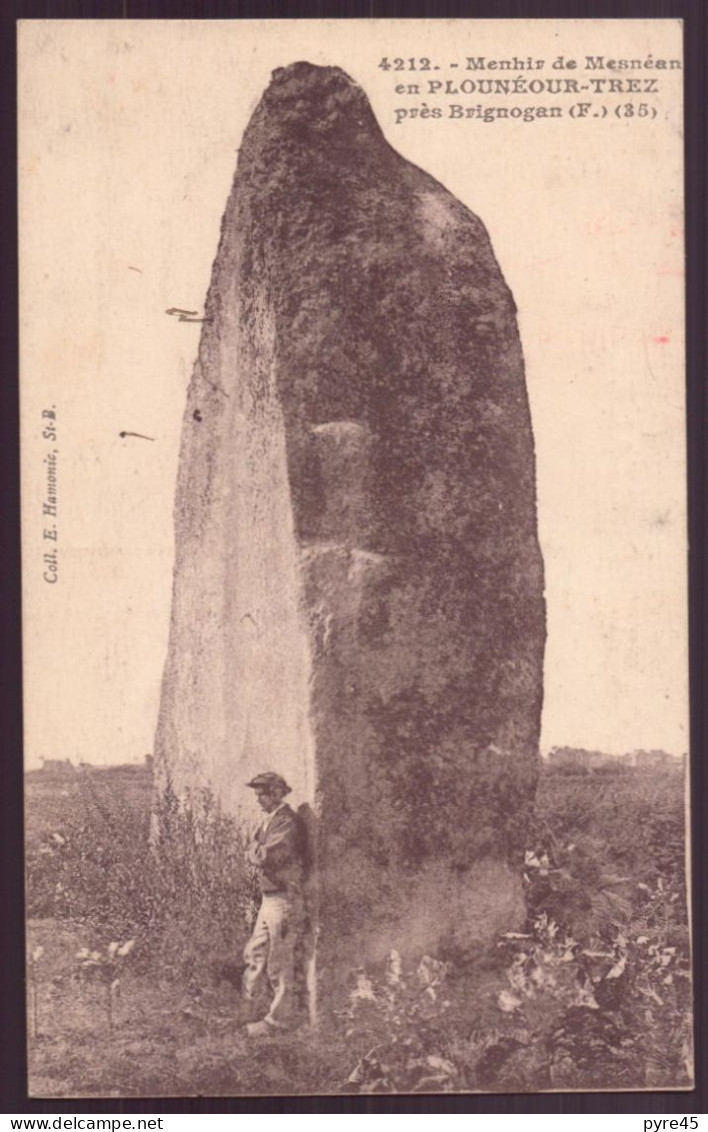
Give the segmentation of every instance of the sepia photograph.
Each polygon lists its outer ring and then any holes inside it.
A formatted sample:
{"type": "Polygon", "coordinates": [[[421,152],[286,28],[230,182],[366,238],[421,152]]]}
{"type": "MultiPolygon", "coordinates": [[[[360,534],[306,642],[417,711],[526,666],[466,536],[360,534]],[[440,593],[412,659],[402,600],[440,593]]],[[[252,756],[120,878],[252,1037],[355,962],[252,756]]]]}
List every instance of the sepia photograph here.
{"type": "Polygon", "coordinates": [[[29,1096],[39,1098],[244,1097],[692,1090],[694,1082],[690,909],[682,26],[680,20],[360,20],[21,20],[18,27],[26,923],[29,1096]]]}

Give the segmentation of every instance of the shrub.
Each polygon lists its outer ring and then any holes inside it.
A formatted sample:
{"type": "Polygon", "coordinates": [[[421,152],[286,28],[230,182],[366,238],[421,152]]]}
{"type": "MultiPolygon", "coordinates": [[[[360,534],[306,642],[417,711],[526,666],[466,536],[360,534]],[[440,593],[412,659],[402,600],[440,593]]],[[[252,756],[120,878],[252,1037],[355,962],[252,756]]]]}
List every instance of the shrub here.
{"type": "Polygon", "coordinates": [[[625,922],[631,911],[630,887],[631,879],[626,876],[619,876],[608,868],[603,842],[582,835],[566,846],[554,839],[548,851],[526,853],[523,877],[526,889],[527,902],[532,920],[539,915],[549,917],[583,939],[608,928],[617,927],[625,922]]]}
{"type": "Polygon", "coordinates": [[[239,957],[253,916],[256,896],[256,877],[245,867],[243,837],[235,822],[220,812],[206,791],[180,805],[170,788],[157,803],[153,836],[151,841],[149,808],[129,805],[119,790],[101,789],[86,774],[60,829],[47,834],[27,853],[27,903],[29,915],[67,918],[85,926],[102,946],[115,939],[135,937],[137,966],[159,960],[161,975],[183,979],[196,990],[207,980],[217,981],[239,957]]]}
{"type": "Polygon", "coordinates": [[[540,777],[536,800],[535,850],[553,854],[556,846],[577,843],[581,834],[600,844],[607,871],[631,875],[638,880],[654,880],[660,876],[681,881],[685,874],[685,807],[682,775],[673,770],[630,770],[623,774],[584,777],[545,774],[540,777]]]}
{"type": "Polygon", "coordinates": [[[578,845],[555,845],[555,856],[527,851],[524,872],[530,916],[525,931],[504,933],[497,942],[505,985],[495,994],[496,1016],[483,1027],[471,1028],[469,1011],[459,1010],[460,971],[425,956],[418,969],[405,973],[395,952],[390,958],[383,979],[361,971],[348,1009],[346,1038],[357,1050],[357,1063],[347,1082],[362,1092],[413,1091],[443,1092],[458,1089],[514,1090],[673,1087],[691,1084],[691,989],[689,943],[682,887],[660,877],[652,884],[610,874],[601,841],[581,838],[578,845]],[[436,983],[427,985],[432,971],[436,983]]]}

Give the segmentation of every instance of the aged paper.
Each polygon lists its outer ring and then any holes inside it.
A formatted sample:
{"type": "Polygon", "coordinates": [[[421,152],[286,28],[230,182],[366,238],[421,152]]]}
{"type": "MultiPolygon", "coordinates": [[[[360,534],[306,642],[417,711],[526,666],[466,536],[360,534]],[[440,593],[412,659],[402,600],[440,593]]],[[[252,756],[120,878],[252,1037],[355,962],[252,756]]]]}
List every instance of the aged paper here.
{"type": "MultiPolygon", "coordinates": [[[[31,1094],[61,1096],[688,1088],[691,1084],[691,1002],[684,859],[683,774],[688,753],[682,147],[682,30],[679,21],[53,21],[22,21],[19,28],[22,482],[31,1094]],[[275,71],[302,62],[341,70],[363,93],[387,143],[481,220],[516,309],[534,447],[538,542],[543,561],[546,627],[539,750],[544,759],[534,809],[528,783],[523,838],[509,853],[521,904],[470,950],[421,931],[419,953],[393,945],[363,964],[337,967],[338,990],[312,991],[322,977],[313,942],[309,958],[310,1016],[299,1030],[248,1037],[241,1007],[241,951],[257,926],[257,896],[236,885],[242,849],[210,862],[202,846],[226,836],[210,815],[191,858],[179,817],[186,799],[177,787],[172,880],[163,890],[154,875],[147,833],[165,799],[151,772],[170,649],[184,674],[199,655],[197,680],[212,681],[199,647],[176,629],[180,603],[173,514],[180,452],[189,453],[185,412],[192,368],[217,316],[205,303],[243,135],[275,71]],[[235,935],[221,915],[233,881],[235,935]],[[214,877],[212,931],[204,877],[214,877]]],[[[266,689],[248,701],[273,720],[268,742],[249,730],[243,766],[292,778],[293,805],[323,805],[315,760],[299,777],[293,720],[301,701],[264,666],[266,689]]],[[[198,778],[240,823],[259,825],[254,792],[219,764],[218,741],[235,742],[231,717],[209,707],[205,725],[181,684],[184,728],[205,734],[198,778]]],[[[435,780],[420,787],[422,821],[436,820],[435,780]]],[[[361,292],[361,310],[384,299],[361,292]]],[[[487,882],[471,872],[470,897],[487,882]]],[[[430,204],[431,229],[446,224],[430,204]]],[[[276,631],[266,655],[280,656],[276,631]]]]}

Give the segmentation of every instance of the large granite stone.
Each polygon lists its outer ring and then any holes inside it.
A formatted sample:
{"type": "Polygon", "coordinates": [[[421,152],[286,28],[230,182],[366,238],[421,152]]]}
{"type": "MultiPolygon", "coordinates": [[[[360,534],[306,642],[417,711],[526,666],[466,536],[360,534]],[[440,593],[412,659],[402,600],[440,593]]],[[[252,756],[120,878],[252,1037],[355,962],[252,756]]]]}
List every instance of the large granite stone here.
{"type": "Polygon", "coordinates": [[[206,304],[206,321],[188,395],[176,498],[176,557],[171,631],[156,744],[157,782],[171,780],[179,794],[206,784],[230,813],[251,814],[253,801],[244,784],[254,772],[271,768],[291,779],[294,801],[311,805],[318,817],[319,967],[327,974],[383,956],[392,946],[411,954],[486,940],[524,916],[517,861],[536,783],[545,627],[542,562],[537,538],[533,440],[515,308],[482,222],[435,180],[397,154],[385,140],[362,90],[340,70],[297,63],[275,73],[244,135],[206,304]]]}

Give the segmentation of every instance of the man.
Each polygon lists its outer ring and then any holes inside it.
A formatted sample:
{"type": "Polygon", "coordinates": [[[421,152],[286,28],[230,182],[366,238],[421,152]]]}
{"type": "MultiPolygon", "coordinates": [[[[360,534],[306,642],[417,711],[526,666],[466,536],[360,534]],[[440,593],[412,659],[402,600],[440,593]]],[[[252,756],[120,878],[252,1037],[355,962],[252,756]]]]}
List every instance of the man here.
{"type": "Polygon", "coordinates": [[[292,1028],[298,1019],[298,946],[302,935],[304,914],[303,897],[306,847],[303,824],[283,798],[292,790],[280,775],[270,772],[257,774],[246,786],[255,790],[258,802],[266,817],[255,833],[247,851],[247,859],[258,871],[262,900],[253,932],[244,952],[243,992],[248,1004],[253,1004],[267,980],[273,996],[266,1017],[245,1026],[250,1037],[266,1036],[292,1028]]]}

